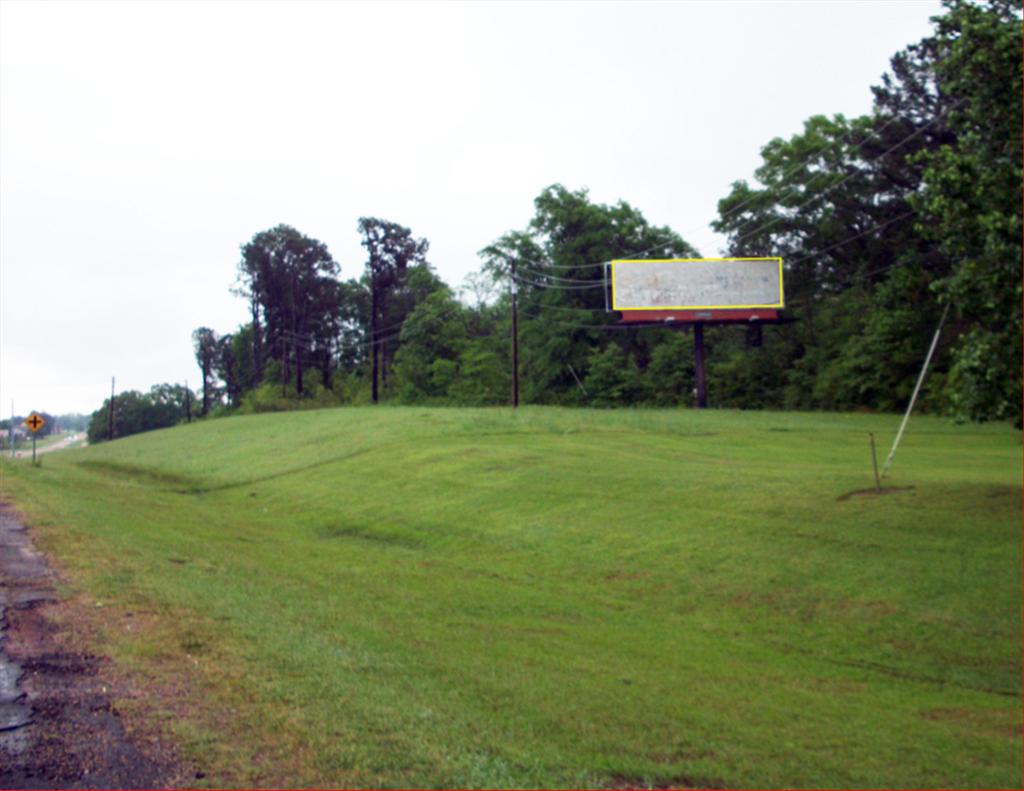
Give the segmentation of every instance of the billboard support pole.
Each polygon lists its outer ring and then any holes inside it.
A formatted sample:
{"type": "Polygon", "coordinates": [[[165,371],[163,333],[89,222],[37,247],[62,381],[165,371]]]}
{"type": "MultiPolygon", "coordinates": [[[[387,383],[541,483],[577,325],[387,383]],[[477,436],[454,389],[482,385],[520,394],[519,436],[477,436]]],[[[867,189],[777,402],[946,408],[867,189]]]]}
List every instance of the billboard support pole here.
{"type": "Polygon", "coordinates": [[[705,376],[705,362],[703,328],[703,322],[695,322],[693,326],[694,334],[695,367],[696,379],[696,392],[697,407],[702,409],[707,407],[705,376]]]}

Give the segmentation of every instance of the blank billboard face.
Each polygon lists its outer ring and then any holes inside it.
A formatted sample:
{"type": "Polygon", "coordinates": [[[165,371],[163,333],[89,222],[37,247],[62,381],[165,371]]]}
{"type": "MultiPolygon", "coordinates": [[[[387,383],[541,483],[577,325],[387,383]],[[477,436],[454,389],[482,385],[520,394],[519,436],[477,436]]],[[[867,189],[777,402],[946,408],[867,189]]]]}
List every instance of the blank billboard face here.
{"type": "Polygon", "coordinates": [[[781,258],[728,258],[719,259],[620,260],[611,262],[613,310],[767,308],[784,308],[781,258]]]}

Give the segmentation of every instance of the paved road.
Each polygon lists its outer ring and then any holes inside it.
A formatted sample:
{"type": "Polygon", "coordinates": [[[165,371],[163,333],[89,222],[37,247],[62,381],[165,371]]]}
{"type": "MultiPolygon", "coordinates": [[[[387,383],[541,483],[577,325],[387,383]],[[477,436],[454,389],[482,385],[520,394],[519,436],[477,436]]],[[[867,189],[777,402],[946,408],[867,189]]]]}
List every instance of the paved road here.
{"type": "Polygon", "coordinates": [[[63,607],[54,587],[55,578],[44,557],[34,550],[30,537],[15,511],[0,499],[0,789],[59,788],[158,788],[182,784],[181,771],[168,744],[140,743],[123,727],[110,686],[109,660],[71,648],[73,620],[51,621],[50,609],[63,607]]]}
{"type": "MultiPolygon", "coordinates": [[[[85,440],[85,432],[79,432],[71,435],[55,443],[37,448],[37,455],[65,449],[71,445],[85,440]]],[[[32,452],[30,447],[28,450],[15,451],[15,458],[31,458],[32,452]]]]}

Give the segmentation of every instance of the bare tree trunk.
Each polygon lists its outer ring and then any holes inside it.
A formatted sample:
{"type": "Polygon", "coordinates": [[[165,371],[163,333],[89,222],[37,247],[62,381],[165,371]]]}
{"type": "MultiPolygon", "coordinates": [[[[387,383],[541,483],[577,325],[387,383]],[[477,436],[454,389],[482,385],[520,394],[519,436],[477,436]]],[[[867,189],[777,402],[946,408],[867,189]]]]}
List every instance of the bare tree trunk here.
{"type": "Polygon", "coordinates": [[[324,348],[323,353],[323,360],[321,369],[323,385],[325,389],[330,390],[331,386],[331,372],[330,368],[331,364],[331,355],[330,346],[324,348]]]}
{"type": "Polygon", "coordinates": [[[204,416],[208,413],[209,405],[210,375],[210,365],[204,365],[201,370],[202,374],[203,399],[202,402],[202,415],[204,416]]]}
{"type": "Polygon", "coordinates": [[[262,343],[262,331],[259,320],[259,303],[254,295],[251,299],[251,310],[253,334],[252,347],[253,345],[253,381],[249,383],[252,388],[256,388],[263,379],[264,373],[264,367],[262,343]]]}

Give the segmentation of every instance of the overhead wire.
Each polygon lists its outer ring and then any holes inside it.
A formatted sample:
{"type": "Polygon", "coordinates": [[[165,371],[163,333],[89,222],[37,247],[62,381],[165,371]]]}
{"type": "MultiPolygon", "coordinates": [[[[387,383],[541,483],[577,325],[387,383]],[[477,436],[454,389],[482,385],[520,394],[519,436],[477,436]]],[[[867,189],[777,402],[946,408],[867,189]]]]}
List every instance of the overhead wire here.
{"type": "MultiPolygon", "coordinates": [[[[840,241],[795,260],[793,264],[802,262],[821,255],[851,242],[882,230],[917,213],[911,210],[866,230],[850,236],[840,241]]],[[[544,322],[587,329],[637,329],[628,325],[589,325],[566,322],[550,318],[546,318],[544,322]]],[[[856,276],[850,279],[850,283],[904,265],[899,263],[894,263],[856,276]]],[[[538,308],[541,312],[555,306],[546,306],[534,303],[531,307],[538,308]]],[[[804,304],[806,300],[787,302],[787,307],[804,304]]],[[[527,318],[536,319],[541,317],[527,315],[527,318]]],[[[670,322],[663,325],[668,327],[670,322]]]]}
{"type": "MultiPolygon", "coordinates": [[[[864,164],[869,165],[886,156],[919,135],[946,115],[966,102],[966,97],[948,108],[931,120],[897,143],[878,155],[868,160],[864,164]]],[[[844,177],[818,194],[790,210],[794,213],[823,197],[856,176],[863,175],[865,171],[861,169],[857,169],[844,177]]],[[[783,219],[780,215],[757,228],[732,240],[732,244],[735,245],[783,219]]],[[[797,187],[790,187],[790,192],[797,187]]]]}
{"type": "MultiPolygon", "coordinates": [[[[890,153],[947,114],[958,108],[967,101],[966,97],[939,113],[936,117],[891,148],[868,161],[873,162],[890,153]]],[[[834,141],[827,140],[819,146],[813,148],[781,176],[783,180],[787,178],[810,162],[811,158],[832,145],[834,141]]],[[[878,129],[873,129],[858,142],[854,144],[857,149],[861,147],[873,137],[879,136],[898,120],[912,120],[903,115],[894,115],[878,129]]],[[[760,196],[753,195],[744,201],[731,208],[720,217],[725,219],[733,215],[760,196]]],[[[657,245],[626,257],[639,256],[658,248],[657,245]]],[[[849,138],[855,130],[851,130],[843,137],[848,143],[852,143],[849,138]]],[[[702,228],[696,227],[683,233],[685,235],[702,228]]],[[[797,187],[789,187],[789,192],[797,187]]]]}
{"type": "MultiPolygon", "coordinates": [[[[834,140],[827,140],[822,144],[814,148],[780,176],[780,180],[784,181],[811,161],[811,158],[822,152],[834,143],[834,140]]],[[[905,116],[893,115],[881,128],[871,131],[855,144],[848,139],[853,133],[854,129],[842,136],[845,141],[859,148],[865,144],[871,138],[881,134],[898,120],[905,119],[905,116]]],[[[723,220],[732,216],[761,196],[755,194],[730,209],[721,216],[723,220]]],[[[693,230],[699,230],[696,226],[693,230]]]]}
{"type": "Polygon", "coordinates": [[[528,274],[534,276],[545,277],[563,283],[571,284],[604,282],[603,278],[599,280],[584,280],[569,278],[564,278],[546,273],[529,267],[517,267],[517,273],[524,271],[528,274]]]}
{"type": "Polygon", "coordinates": [[[790,267],[805,261],[816,257],[863,237],[867,236],[893,224],[916,214],[916,210],[911,210],[860,233],[853,235],[827,247],[789,262],[790,267]]]}
{"type": "MultiPolygon", "coordinates": [[[[914,137],[919,135],[946,115],[964,105],[968,98],[963,98],[944,110],[930,121],[912,132],[883,153],[868,160],[867,164],[877,161],[887,156],[914,137]]],[[[806,165],[816,156],[835,143],[835,140],[826,140],[805,154],[803,158],[785,171],[780,178],[784,179],[789,177],[806,165]]],[[[522,256],[514,256],[518,260],[557,270],[591,268],[608,264],[607,260],[590,263],[572,264],[561,264],[547,263],[522,256]]],[[[844,139],[859,148],[871,138],[879,136],[897,121],[909,119],[901,115],[894,115],[879,128],[870,131],[854,143],[848,138],[853,134],[853,130],[842,136],[844,139]]],[[[639,257],[662,247],[668,247],[673,240],[668,237],[663,240],[642,250],[618,257],[614,260],[622,260],[639,257]]],[[[732,216],[762,196],[753,195],[722,214],[721,220],[732,216]]],[[[798,210],[836,188],[849,179],[863,171],[858,170],[845,177],[797,208],[798,210]]],[[[799,185],[793,185],[783,194],[774,198],[775,203],[797,190],[799,185]]],[[[812,183],[825,172],[814,175],[807,183],[812,183]]],[[[682,236],[701,229],[695,225],[691,231],[685,232],[682,236]]],[[[762,225],[754,233],[761,231],[768,225],[762,225]]],[[[738,239],[733,244],[746,238],[745,236],[738,239]]],[[[770,224],[782,218],[775,218],[770,224]]]]}
{"type": "Polygon", "coordinates": [[[574,291],[586,290],[598,288],[604,288],[606,281],[582,281],[580,285],[554,284],[539,282],[525,278],[516,275],[513,279],[520,284],[530,285],[539,288],[555,290],[574,291]]]}
{"type": "MultiPolygon", "coordinates": [[[[581,291],[607,287],[607,280],[580,280],[562,277],[528,267],[523,267],[528,275],[558,282],[540,282],[517,274],[514,279],[518,283],[544,289],[567,291],[581,291]]],[[[867,230],[851,236],[827,247],[789,262],[791,266],[821,255],[876,232],[916,213],[909,211],[867,230]]],[[[962,99],[892,146],[863,163],[869,165],[883,158],[922,133],[936,123],[944,116],[961,106],[967,99],[962,99]]],[[[522,256],[511,256],[517,260],[560,271],[604,267],[610,262],[604,261],[571,265],[561,265],[544,262],[522,256]]],[[[617,330],[637,329],[628,325],[586,324],[548,319],[548,323],[580,329],[617,330]]],[[[822,145],[815,147],[783,174],[783,180],[809,163],[812,157],[834,144],[835,140],[827,140],[822,145]]],[[[854,177],[864,173],[864,169],[857,169],[792,210],[797,211],[826,195],[854,177]]],[[[391,335],[356,343],[342,341],[342,347],[348,350],[369,347],[376,343],[388,343],[401,337],[400,331],[391,335]]],[[[671,244],[674,239],[666,238],[645,249],[624,255],[623,259],[636,258],[671,244]]],[[[855,146],[860,147],[873,137],[881,134],[903,116],[893,116],[881,127],[868,133],[855,146]]],[[[589,313],[598,312],[600,308],[574,308],[559,306],[534,304],[533,307],[545,310],[575,311],[589,313]]],[[[760,196],[754,195],[723,213],[722,219],[733,216],[760,196]]],[[[784,218],[777,217],[756,229],[736,238],[732,243],[737,244],[784,218]]],[[[793,185],[786,192],[774,197],[776,203],[797,189],[799,185],[793,185]]],[[[404,326],[404,321],[377,330],[383,332],[404,326]]],[[[899,264],[894,264],[860,276],[864,277],[893,268],[899,264]]],[[[805,188],[826,173],[822,172],[809,180],[805,188]]],[[[539,318],[525,313],[524,318],[534,319],[539,318]]],[[[852,131],[845,136],[848,142],[852,131]]]]}
{"type": "Polygon", "coordinates": [[[545,310],[553,310],[563,312],[584,312],[588,313],[599,312],[606,312],[604,307],[590,308],[555,305],[540,305],[536,303],[530,303],[524,307],[539,307],[545,310]]]}
{"type": "MultiPolygon", "coordinates": [[[[940,120],[945,115],[961,106],[966,102],[965,98],[947,108],[941,113],[883,152],[868,160],[865,164],[869,165],[886,156],[919,135],[940,120]]],[[[578,285],[544,283],[517,277],[517,281],[540,288],[550,288],[564,290],[582,290],[606,287],[606,281],[572,281],[578,285]]],[[[821,192],[795,207],[792,211],[796,212],[813,202],[820,199],[857,175],[863,174],[864,170],[858,169],[844,177],[821,192]]],[[[790,262],[790,266],[803,261],[812,256],[819,255],[856,239],[867,235],[874,231],[866,231],[848,238],[837,244],[790,262]]],[[[747,233],[743,234],[732,241],[734,245],[780,221],[783,217],[777,217],[772,220],[747,233]]],[[[877,230],[904,218],[913,212],[908,212],[873,229],[877,230]]],[[[652,247],[633,255],[639,255],[657,248],[652,247]]],[[[861,145],[869,138],[864,138],[859,145],[861,145]]]]}

